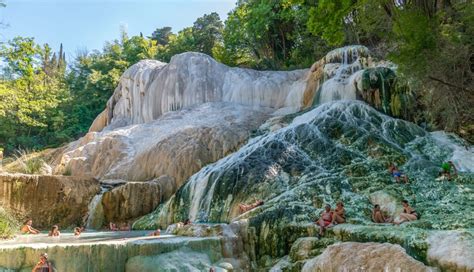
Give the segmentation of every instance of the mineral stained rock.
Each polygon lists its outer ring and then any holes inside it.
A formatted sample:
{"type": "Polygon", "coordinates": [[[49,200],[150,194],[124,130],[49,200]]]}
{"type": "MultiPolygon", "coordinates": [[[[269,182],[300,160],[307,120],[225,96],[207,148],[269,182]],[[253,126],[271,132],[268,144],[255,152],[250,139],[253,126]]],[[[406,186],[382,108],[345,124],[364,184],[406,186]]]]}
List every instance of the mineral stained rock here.
{"type": "Polygon", "coordinates": [[[53,224],[57,224],[62,228],[80,226],[84,224],[84,218],[87,214],[89,203],[95,194],[99,192],[99,183],[96,179],[87,177],[53,176],[45,176],[18,174],[13,175],[9,174],[0,174],[0,200],[2,207],[19,220],[23,221],[28,218],[33,219],[34,226],[40,228],[50,228],[53,224]]]}

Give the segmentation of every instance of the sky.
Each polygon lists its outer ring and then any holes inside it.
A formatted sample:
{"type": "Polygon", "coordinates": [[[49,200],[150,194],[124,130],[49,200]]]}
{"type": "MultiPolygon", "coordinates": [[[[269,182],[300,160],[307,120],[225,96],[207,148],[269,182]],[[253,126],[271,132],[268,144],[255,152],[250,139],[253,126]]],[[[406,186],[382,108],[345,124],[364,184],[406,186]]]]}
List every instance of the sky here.
{"type": "Polygon", "coordinates": [[[36,42],[41,44],[46,43],[57,50],[62,42],[68,58],[73,57],[78,51],[102,49],[104,42],[119,38],[121,25],[125,28],[130,36],[137,35],[141,32],[147,37],[158,27],[170,26],[175,33],[184,28],[192,25],[195,20],[202,15],[216,11],[224,22],[229,11],[235,7],[236,0],[106,0],[4,0],[6,7],[0,9],[0,19],[5,26],[0,29],[0,42],[4,42],[16,36],[34,37],[36,42]]]}

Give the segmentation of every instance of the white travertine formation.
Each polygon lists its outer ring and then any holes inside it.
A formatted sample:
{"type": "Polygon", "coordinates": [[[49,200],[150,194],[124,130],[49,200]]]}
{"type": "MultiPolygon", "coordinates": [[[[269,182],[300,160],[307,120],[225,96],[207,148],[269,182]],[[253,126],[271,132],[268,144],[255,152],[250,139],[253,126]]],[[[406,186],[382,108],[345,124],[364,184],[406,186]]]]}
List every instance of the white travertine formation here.
{"type": "Polygon", "coordinates": [[[70,144],[62,155],[60,163],[56,167],[55,171],[59,173],[66,172],[72,175],[91,175],[100,179],[122,179],[126,181],[145,181],[164,176],[170,176],[176,183],[175,188],[179,188],[187,178],[205,165],[215,161],[236,149],[247,140],[250,131],[258,127],[267,117],[267,111],[254,109],[239,104],[221,103],[210,103],[166,114],[151,122],[125,126],[111,130],[107,129],[100,132],[91,132],[81,139],[70,144]]]}
{"type": "Polygon", "coordinates": [[[428,237],[428,243],[429,245],[427,253],[427,259],[430,264],[435,265],[441,268],[445,271],[474,271],[474,241],[472,233],[460,231],[441,231],[432,233],[428,237]]]}
{"type": "Polygon", "coordinates": [[[306,75],[306,70],[299,70],[287,72],[260,71],[238,68],[231,68],[217,62],[209,56],[199,53],[185,53],[174,56],[169,64],[153,60],[144,60],[130,67],[123,75],[117,88],[107,104],[107,124],[116,126],[143,123],[153,121],[165,113],[209,102],[231,102],[256,108],[267,107],[274,110],[283,109],[292,112],[299,110],[306,82],[304,79],[306,75]]]}
{"type": "Polygon", "coordinates": [[[385,243],[367,243],[345,242],[346,243],[335,244],[330,246],[320,255],[308,261],[303,267],[302,272],[325,271],[329,272],[344,271],[384,271],[388,272],[403,271],[416,271],[418,272],[437,271],[410,257],[401,246],[385,243]]]}

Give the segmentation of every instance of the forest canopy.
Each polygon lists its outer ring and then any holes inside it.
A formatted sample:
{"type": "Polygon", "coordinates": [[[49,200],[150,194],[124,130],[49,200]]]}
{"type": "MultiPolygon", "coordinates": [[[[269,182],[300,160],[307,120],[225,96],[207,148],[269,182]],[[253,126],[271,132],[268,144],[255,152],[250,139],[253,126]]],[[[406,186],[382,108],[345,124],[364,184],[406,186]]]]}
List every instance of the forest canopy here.
{"type": "Polygon", "coordinates": [[[130,37],[123,30],[120,38],[105,43],[102,50],[77,53],[73,59],[66,60],[64,49],[54,52],[48,44],[38,45],[32,37],[17,37],[1,45],[0,56],[3,62],[0,86],[0,146],[8,155],[19,149],[32,150],[58,146],[85,134],[94,119],[104,108],[125,69],[143,59],[155,59],[169,63],[173,55],[189,51],[202,52],[227,65],[260,69],[284,70],[309,67],[333,48],[353,44],[362,44],[371,49],[376,58],[390,60],[398,66],[398,74],[409,82],[418,99],[419,107],[418,114],[413,121],[426,124],[430,128],[455,132],[474,143],[473,100],[473,72],[474,6],[471,1],[425,0],[239,0],[224,23],[217,13],[206,14],[196,20],[193,25],[176,32],[169,26],[160,26],[152,33],[130,37]]]}

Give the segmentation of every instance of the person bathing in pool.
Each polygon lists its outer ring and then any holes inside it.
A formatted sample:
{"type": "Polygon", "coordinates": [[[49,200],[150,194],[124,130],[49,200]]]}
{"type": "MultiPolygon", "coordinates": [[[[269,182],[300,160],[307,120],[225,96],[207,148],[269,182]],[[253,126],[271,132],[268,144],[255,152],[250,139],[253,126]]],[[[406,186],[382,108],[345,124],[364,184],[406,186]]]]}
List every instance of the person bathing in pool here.
{"type": "Polygon", "coordinates": [[[409,181],[408,176],[399,170],[395,164],[393,162],[389,167],[388,169],[392,176],[393,176],[397,183],[399,183],[402,178],[403,180],[406,185],[409,181]]]}
{"type": "Polygon", "coordinates": [[[33,223],[32,219],[29,219],[25,221],[23,226],[22,226],[20,230],[22,234],[39,234],[40,232],[40,231],[32,227],[32,223],[33,223]]]}
{"type": "Polygon", "coordinates": [[[53,225],[51,230],[48,234],[48,236],[55,237],[59,237],[60,235],[59,227],[57,225],[53,225]]]}

